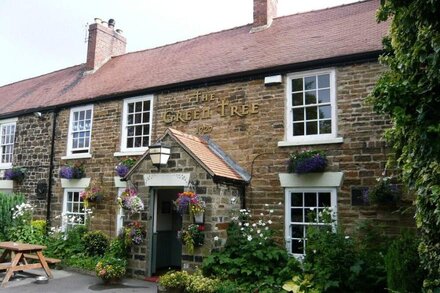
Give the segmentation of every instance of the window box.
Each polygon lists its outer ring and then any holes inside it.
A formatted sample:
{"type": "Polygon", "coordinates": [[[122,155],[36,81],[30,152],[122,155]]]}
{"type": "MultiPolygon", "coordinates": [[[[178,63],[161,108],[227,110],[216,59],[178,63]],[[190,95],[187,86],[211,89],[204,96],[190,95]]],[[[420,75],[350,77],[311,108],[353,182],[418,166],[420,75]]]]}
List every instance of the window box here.
{"type": "Polygon", "coordinates": [[[13,180],[0,180],[0,190],[12,190],[13,188],[13,180]]]}
{"type": "Polygon", "coordinates": [[[73,179],[67,179],[61,178],[61,184],[62,188],[85,188],[89,186],[90,184],[91,178],[73,179]]]}
{"type": "Polygon", "coordinates": [[[116,176],[114,178],[114,186],[118,188],[126,188],[127,186],[127,182],[125,181],[121,181],[122,177],[116,176]]]}

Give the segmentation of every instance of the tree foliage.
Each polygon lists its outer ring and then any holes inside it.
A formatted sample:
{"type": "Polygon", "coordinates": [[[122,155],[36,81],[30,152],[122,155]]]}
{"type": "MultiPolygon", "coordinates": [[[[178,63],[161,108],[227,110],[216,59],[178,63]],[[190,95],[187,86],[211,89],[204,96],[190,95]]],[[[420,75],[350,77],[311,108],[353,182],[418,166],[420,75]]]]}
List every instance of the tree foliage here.
{"type": "Polygon", "coordinates": [[[383,40],[385,52],[380,61],[388,67],[388,71],[381,76],[371,96],[375,108],[378,112],[390,115],[394,126],[387,133],[387,137],[394,149],[398,165],[401,169],[404,182],[416,192],[416,223],[422,234],[422,241],[419,249],[422,265],[429,273],[423,285],[429,290],[440,286],[440,114],[440,0],[383,0],[378,13],[379,22],[389,20],[391,25],[389,36],[383,40]]]}

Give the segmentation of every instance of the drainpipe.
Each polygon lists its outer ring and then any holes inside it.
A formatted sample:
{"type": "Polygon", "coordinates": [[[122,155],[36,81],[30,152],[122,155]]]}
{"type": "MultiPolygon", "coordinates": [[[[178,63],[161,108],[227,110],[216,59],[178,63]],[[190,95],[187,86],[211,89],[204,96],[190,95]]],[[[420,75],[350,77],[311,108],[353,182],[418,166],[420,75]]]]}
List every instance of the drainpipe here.
{"type": "Polygon", "coordinates": [[[48,232],[51,226],[51,203],[53,184],[53,176],[54,164],[55,142],[56,127],[57,115],[59,110],[56,107],[53,112],[52,131],[51,141],[51,145],[49,163],[49,173],[47,201],[46,226],[46,231],[48,232]]]}

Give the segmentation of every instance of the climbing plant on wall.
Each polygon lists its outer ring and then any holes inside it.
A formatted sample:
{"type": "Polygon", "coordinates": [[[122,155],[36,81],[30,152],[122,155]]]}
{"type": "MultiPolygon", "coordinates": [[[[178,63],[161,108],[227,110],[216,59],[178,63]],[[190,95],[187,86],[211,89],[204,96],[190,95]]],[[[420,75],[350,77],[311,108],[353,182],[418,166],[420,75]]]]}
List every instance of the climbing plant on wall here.
{"type": "Polygon", "coordinates": [[[423,285],[429,290],[440,287],[440,209],[440,120],[438,112],[440,108],[440,35],[440,8],[439,1],[433,0],[414,0],[410,1],[392,0],[383,0],[377,17],[381,21],[390,21],[391,27],[390,34],[383,40],[385,52],[380,61],[388,66],[388,70],[381,76],[371,95],[371,99],[375,108],[378,112],[390,115],[393,125],[386,135],[396,154],[396,161],[402,171],[403,181],[416,192],[416,223],[422,234],[422,242],[419,248],[422,265],[429,273],[423,285]]]}

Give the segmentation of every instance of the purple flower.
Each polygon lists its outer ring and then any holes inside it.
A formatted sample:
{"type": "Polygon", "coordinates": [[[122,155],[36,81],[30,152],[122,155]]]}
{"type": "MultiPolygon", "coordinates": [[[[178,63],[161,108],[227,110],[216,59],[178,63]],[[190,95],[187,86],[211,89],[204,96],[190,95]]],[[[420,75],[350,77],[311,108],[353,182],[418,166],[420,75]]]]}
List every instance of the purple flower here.
{"type": "Polygon", "coordinates": [[[128,173],[129,169],[129,167],[125,165],[121,164],[118,164],[116,168],[116,172],[118,176],[123,177],[128,173]]]}
{"type": "Polygon", "coordinates": [[[25,171],[21,168],[18,167],[14,168],[5,170],[4,177],[8,180],[12,180],[20,182],[23,181],[23,180],[25,176],[25,171]]]}
{"type": "Polygon", "coordinates": [[[61,178],[68,179],[72,179],[74,176],[73,168],[69,167],[70,166],[65,166],[61,168],[59,174],[61,178]]]}
{"type": "Polygon", "coordinates": [[[14,176],[14,171],[11,169],[9,169],[5,171],[4,175],[5,179],[9,180],[13,180],[14,176]]]}
{"type": "Polygon", "coordinates": [[[304,173],[315,172],[323,171],[325,168],[327,164],[327,162],[326,158],[318,154],[317,154],[312,157],[308,158],[298,161],[295,167],[295,172],[300,174],[304,173]]]}

